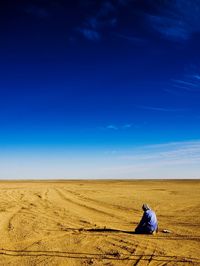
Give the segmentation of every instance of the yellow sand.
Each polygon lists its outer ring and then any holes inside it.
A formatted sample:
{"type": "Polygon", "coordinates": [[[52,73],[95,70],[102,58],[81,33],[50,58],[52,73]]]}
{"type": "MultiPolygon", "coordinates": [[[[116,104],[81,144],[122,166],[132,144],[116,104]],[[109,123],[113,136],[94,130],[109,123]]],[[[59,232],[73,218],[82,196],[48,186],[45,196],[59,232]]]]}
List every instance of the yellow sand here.
{"type": "Polygon", "coordinates": [[[84,265],[175,265],[200,265],[200,181],[72,181],[60,182],[56,181],[50,182],[0,182],[0,265],[84,265]],[[137,235],[131,234],[141,217],[142,213],[141,206],[144,202],[149,204],[156,211],[159,221],[159,233],[155,235],[137,235]],[[160,232],[165,228],[172,232],[168,234],[160,232]]]}

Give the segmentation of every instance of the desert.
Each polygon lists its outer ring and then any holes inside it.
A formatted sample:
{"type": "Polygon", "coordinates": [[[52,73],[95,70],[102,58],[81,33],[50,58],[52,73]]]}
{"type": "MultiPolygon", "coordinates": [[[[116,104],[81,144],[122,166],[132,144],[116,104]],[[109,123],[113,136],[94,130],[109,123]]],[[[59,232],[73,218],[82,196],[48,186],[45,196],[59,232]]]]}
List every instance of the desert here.
{"type": "Polygon", "coordinates": [[[0,265],[200,265],[200,259],[199,245],[200,241],[200,218],[199,214],[200,202],[200,180],[175,181],[153,180],[124,181],[116,180],[92,181],[80,180],[70,181],[1,181],[0,186],[0,265]],[[146,201],[156,212],[159,223],[159,232],[155,235],[135,235],[133,232],[142,215],[141,204],[146,201]],[[171,233],[164,233],[163,230],[169,230],[171,233]]]}

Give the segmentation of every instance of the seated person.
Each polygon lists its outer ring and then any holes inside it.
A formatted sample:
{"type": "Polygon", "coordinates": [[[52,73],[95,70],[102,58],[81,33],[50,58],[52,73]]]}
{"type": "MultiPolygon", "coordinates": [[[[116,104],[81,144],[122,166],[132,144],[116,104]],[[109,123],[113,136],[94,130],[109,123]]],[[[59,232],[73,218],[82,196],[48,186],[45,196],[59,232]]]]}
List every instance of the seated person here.
{"type": "Polygon", "coordinates": [[[158,223],[157,218],[155,212],[151,210],[149,206],[147,204],[143,204],[142,208],[144,212],[143,215],[143,216],[140,222],[136,228],[135,231],[136,234],[153,234],[153,233],[158,231],[158,223]]]}

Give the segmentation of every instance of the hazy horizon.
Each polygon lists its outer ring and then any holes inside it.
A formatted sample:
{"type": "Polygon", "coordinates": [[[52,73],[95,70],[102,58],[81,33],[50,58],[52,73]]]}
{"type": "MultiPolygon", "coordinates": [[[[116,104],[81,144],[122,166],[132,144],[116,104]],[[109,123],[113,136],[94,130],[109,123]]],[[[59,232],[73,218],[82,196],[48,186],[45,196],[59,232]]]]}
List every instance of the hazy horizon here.
{"type": "Polygon", "coordinates": [[[50,179],[62,178],[77,179],[87,179],[91,178],[98,179],[135,179],[149,179],[147,178],[156,179],[180,179],[199,178],[200,168],[199,159],[200,161],[200,141],[192,141],[188,142],[175,142],[162,144],[142,146],[115,150],[102,148],[99,152],[95,149],[76,151],[74,149],[68,150],[64,147],[55,149],[45,148],[39,150],[36,148],[28,149],[4,150],[3,156],[0,156],[0,166],[1,168],[0,179],[41,179],[45,178],[50,179]]]}

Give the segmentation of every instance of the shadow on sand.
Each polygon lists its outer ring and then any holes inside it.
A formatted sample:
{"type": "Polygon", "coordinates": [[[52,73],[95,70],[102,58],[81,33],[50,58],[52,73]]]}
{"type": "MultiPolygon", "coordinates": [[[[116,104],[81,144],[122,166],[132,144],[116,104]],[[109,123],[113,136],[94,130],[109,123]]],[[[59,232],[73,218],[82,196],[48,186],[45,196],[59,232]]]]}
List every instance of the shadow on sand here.
{"type": "Polygon", "coordinates": [[[136,233],[134,231],[130,231],[117,229],[108,228],[104,227],[105,228],[99,228],[83,229],[79,229],[79,231],[95,232],[106,232],[119,233],[134,234],[136,233]]]}

